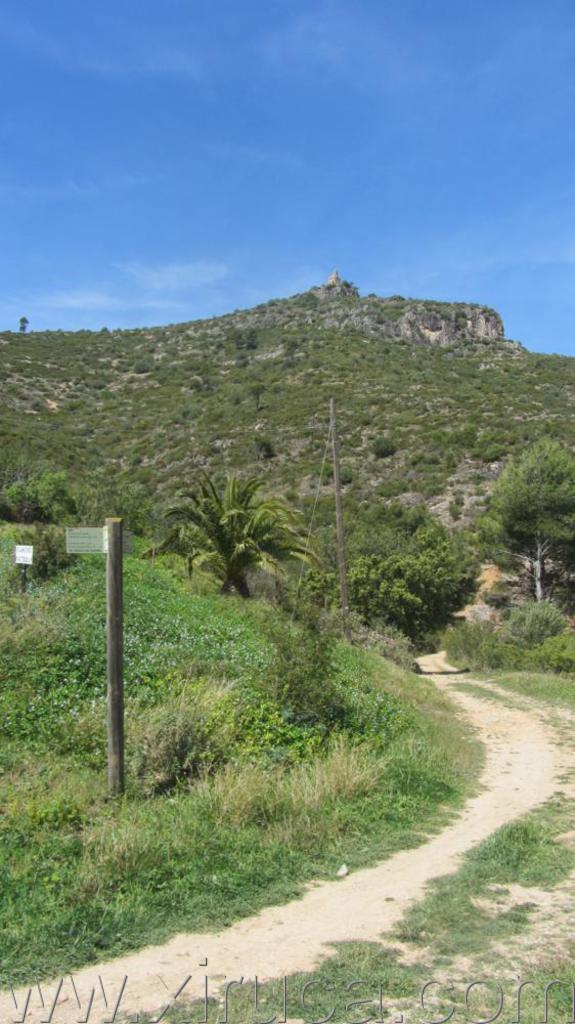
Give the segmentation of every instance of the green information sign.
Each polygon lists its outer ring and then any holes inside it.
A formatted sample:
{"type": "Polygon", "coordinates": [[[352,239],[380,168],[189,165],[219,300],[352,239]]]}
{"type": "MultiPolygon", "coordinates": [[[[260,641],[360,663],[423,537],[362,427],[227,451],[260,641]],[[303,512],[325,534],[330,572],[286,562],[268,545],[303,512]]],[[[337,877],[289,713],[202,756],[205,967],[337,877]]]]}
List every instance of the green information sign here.
{"type": "MultiPolygon", "coordinates": [[[[108,547],[107,540],[107,527],[66,527],[66,551],[70,554],[107,554],[108,547]]],[[[133,550],[133,534],[128,531],[123,531],[123,548],[124,554],[131,554],[133,550]]]]}
{"type": "Polygon", "coordinates": [[[104,540],[104,528],[100,527],[72,527],[66,529],[66,552],[72,554],[93,554],[97,553],[101,554],[105,553],[104,540]]]}

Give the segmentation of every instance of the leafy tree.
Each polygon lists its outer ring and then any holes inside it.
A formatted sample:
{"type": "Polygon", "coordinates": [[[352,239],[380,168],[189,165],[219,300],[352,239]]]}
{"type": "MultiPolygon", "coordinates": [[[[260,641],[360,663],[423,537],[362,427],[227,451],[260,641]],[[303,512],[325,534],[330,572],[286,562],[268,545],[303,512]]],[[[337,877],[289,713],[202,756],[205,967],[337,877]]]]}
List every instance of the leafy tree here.
{"type": "Polygon", "coordinates": [[[431,631],[446,625],[454,611],[458,610],[475,591],[477,567],[474,557],[461,537],[452,537],[440,524],[425,524],[410,537],[402,537],[397,533],[395,544],[388,555],[373,554],[360,557],[351,564],[349,574],[351,604],[368,624],[378,619],[394,624],[411,639],[418,640],[431,631]]]}
{"type": "Polygon", "coordinates": [[[1,505],[6,509],[8,518],[17,522],[30,523],[41,522],[46,523],[51,522],[64,523],[75,514],[76,508],[75,500],[71,492],[65,472],[46,470],[39,473],[18,479],[4,489],[1,505]]]}
{"type": "Polygon", "coordinates": [[[26,333],[29,325],[29,321],[27,317],[24,316],[19,319],[19,329],[20,333],[26,333]]]}
{"type": "Polygon", "coordinates": [[[195,491],[185,496],[182,503],[166,513],[172,527],[160,550],[179,552],[187,559],[189,571],[196,567],[206,567],[220,579],[222,592],[228,593],[234,590],[243,597],[249,597],[248,571],[259,569],[276,576],[282,576],[282,563],[293,558],[312,563],[314,556],[307,550],[298,513],[281,499],[261,496],[262,482],[256,478],[242,479],[229,475],[224,488],[219,488],[211,478],[206,476],[195,491]]]}
{"type": "Polygon", "coordinates": [[[575,555],[575,459],[571,452],[557,441],[545,439],[534,445],[506,467],[495,487],[491,507],[491,520],[487,520],[487,526],[512,554],[519,558],[527,571],[535,599],[540,602],[548,597],[550,586],[550,565],[555,576],[569,572],[575,555]]]}

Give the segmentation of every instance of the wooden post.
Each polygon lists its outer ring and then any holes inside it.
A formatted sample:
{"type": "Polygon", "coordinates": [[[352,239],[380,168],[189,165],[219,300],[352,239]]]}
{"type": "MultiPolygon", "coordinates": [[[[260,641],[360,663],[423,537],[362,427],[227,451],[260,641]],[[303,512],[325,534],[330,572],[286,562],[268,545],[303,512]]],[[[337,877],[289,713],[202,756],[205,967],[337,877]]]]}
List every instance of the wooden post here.
{"type": "Polygon", "coordinates": [[[121,518],[107,518],[106,522],[107,538],[107,719],[108,741],[108,785],[110,793],[114,795],[122,793],[124,788],[124,703],[123,680],[123,524],[121,518]]]}
{"type": "Polygon", "coordinates": [[[331,397],[330,402],[330,427],[332,439],[333,457],[333,468],[336,514],[336,542],[343,628],[346,638],[350,640],[349,618],[349,606],[347,580],[343,510],[341,490],[339,442],[336,420],[335,398],[331,397]]]}
{"type": "Polygon", "coordinates": [[[28,565],[24,564],[20,564],[20,589],[22,594],[26,594],[27,590],[28,565]]]}

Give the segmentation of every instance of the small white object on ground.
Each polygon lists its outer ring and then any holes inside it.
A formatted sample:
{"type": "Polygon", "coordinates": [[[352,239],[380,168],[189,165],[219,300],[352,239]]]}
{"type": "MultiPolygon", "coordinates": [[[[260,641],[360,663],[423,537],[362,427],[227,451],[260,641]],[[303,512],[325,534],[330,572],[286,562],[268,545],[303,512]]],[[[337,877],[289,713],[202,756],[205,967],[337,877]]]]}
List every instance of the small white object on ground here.
{"type": "Polygon", "coordinates": [[[339,869],[337,872],[337,877],[344,877],[348,875],[349,874],[349,870],[346,864],[343,864],[339,869]]]}

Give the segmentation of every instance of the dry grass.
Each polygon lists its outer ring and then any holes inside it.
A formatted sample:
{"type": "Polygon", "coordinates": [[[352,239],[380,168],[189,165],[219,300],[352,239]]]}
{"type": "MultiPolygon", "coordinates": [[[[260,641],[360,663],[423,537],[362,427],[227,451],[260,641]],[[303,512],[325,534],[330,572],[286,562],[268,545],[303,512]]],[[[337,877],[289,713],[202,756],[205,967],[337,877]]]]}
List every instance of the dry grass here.
{"type": "Polygon", "coordinates": [[[336,737],[325,757],[294,766],[289,772],[279,768],[271,770],[253,765],[240,767],[228,765],[213,779],[204,779],[197,788],[198,797],[204,804],[211,817],[219,824],[230,823],[237,827],[259,824],[269,826],[269,839],[287,842],[295,836],[301,837],[302,830],[307,830],[308,834],[318,833],[320,812],[325,813],[326,807],[341,800],[348,801],[368,793],[380,783],[385,763],[365,746],[355,746],[343,737],[336,737]]]}

